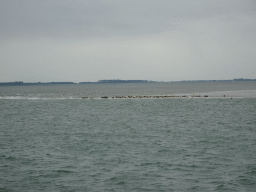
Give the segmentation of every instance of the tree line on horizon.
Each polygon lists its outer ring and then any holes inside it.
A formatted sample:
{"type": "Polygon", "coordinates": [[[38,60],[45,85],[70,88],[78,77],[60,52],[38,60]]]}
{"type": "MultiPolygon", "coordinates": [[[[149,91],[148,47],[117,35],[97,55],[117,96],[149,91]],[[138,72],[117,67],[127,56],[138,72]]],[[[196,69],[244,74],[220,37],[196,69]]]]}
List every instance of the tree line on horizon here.
{"type": "MultiPolygon", "coordinates": [[[[85,84],[106,83],[160,83],[165,83],[164,81],[151,81],[145,80],[120,80],[116,79],[118,80],[100,80],[96,82],[80,82],[77,84],[85,84]]],[[[60,84],[76,84],[78,83],[70,82],[43,82],[25,83],[22,81],[16,81],[12,82],[0,82],[0,85],[13,85],[17,86],[22,85],[39,85],[60,84]]],[[[175,81],[169,81],[172,82],[208,82],[225,81],[235,81],[233,82],[240,81],[256,81],[256,79],[249,79],[237,78],[239,79],[227,80],[193,80],[175,81]]],[[[169,82],[165,82],[167,83],[169,82]]]]}

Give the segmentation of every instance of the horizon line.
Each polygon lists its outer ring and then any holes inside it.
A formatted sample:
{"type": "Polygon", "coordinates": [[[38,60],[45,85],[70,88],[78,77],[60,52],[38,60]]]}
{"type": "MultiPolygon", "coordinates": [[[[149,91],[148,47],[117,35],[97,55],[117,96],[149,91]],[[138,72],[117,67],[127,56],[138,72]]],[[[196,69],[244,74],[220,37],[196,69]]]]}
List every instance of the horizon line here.
{"type": "Polygon", "coordinates": [[[213,80],[186,80],[168,81],[158,81],[146,80],[142,80],[134,79],[130,80],[112,79],[107,79],[95,81],[83,81],[79,82],[65,81],[58,81],[40,82],[41,81],[36,82],[32,82],[14,81],[4,82],[0,82],[0,84],[75,84],[92,83],[123,83],[118,81],[128,82],[133,81],[130,83],[137,81],[141,81],[139,82],[136,83],[164,83],[177,82],[193,82],[206,81],[204,82],[211,81],[256,81],[256,79],[251,79],[237,78],[233,78],[235,79],[231,79],[213,80]]]}

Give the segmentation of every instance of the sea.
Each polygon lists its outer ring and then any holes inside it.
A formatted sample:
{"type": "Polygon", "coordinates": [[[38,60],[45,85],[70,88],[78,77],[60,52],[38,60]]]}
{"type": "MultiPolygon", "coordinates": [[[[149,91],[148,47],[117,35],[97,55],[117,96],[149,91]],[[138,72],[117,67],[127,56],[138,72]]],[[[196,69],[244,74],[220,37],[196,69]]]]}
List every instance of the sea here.
{"type": "Polygon", "coordinates": [[[0,192],[17,191],[21,192],[38,191],[108,191],[114,192],[178,191],[184,192],[197,191],[223,191],[256,192],[256,82],[217,82],[181,82],[159,83],[122,83],[59,85],[0,86],[0,192]],[[115,96],[134,96],[119,98],[115,96]]]}

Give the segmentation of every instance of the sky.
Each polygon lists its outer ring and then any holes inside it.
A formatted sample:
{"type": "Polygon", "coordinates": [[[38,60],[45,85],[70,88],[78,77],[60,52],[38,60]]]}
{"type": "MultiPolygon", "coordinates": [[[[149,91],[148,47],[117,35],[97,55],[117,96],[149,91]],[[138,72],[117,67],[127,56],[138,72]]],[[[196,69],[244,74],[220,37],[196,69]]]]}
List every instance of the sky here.
{"type": "Polygon", "coordinates": [[[256,0],[143,0],[39,0],[0,0],[0,82],[10,82],[14,81],[35,82],[68,81],[77,82],[96,81],[106,79],[169,81],[194,80],[224,80],[238,78],[245,78],[256,79],[256,0]]]}

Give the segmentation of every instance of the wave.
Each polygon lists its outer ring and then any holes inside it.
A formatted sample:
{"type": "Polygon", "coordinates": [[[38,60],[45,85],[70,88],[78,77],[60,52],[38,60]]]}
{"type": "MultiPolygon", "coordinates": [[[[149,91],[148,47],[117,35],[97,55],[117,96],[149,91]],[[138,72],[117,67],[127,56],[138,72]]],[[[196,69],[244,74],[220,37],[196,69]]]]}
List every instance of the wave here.
{"type": "MultiPolygon", "coordinates": [[[[131,98],[125,97],[110,97],[106,98],[96,97],[91,98],[75,97],[59,97],[61,98],[55,97],[48,98],[46,97],[35,97],[17,96],[3,96],[5,97],[0,97],[0,100],[82,100],[80,99],[87,100],[93,99],[100,100],[98,99],[106,100],[104,99],[111,100],[109,99],[113,100],[132,99],[132,100],[137,99],[175,99],[241,99],[246,98],[248,97],[234,96],[224,96],[226,97],[220,96],[206,96],[208,97],[202,96],[169,96],[171,97],[166,96],[148,97],[135,97],[131,98]]],[[[254,96],[253,98],[255,98],[254,96]]]]}
{"type": "Polygon", "coordinates": [[[54,98],[38,97],[34,97],[18,96],[3,96],[5,97],[0,97],[0,100],[74,100],[81,99],[83,98],[68,97],[54,98]]]}

